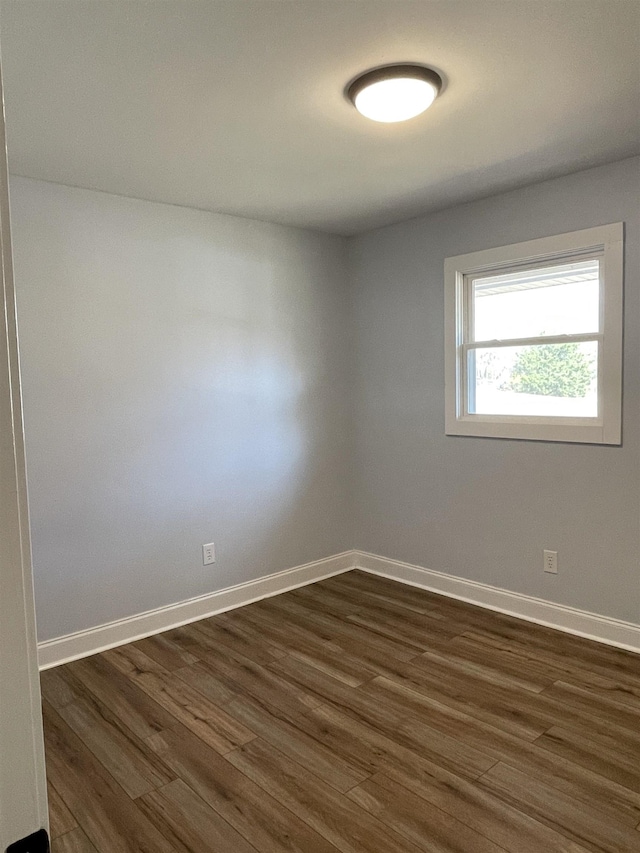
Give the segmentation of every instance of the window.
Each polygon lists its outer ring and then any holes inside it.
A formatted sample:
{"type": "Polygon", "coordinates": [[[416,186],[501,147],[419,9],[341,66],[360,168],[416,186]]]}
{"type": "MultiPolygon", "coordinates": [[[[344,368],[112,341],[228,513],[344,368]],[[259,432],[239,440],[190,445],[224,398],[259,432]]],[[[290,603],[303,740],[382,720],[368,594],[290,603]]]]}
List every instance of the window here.
{"type": "Polygon", "coordinates": [[[556,441],[621,444],[622,306],[622,274],[623,224],[619,223],[445,259],[446,434],[556,441]]]}

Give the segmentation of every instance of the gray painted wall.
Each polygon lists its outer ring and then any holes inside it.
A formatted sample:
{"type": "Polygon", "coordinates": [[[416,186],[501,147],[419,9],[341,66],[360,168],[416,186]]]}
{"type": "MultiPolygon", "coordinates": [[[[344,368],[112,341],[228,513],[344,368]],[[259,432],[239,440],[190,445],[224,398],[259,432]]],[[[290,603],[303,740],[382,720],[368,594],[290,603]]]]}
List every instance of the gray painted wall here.
{"type": "Polygon", "coordinates": [[[352,546],[346,472],[350,457],[348,369],[350,364],[344,239],[310,232],[12,177],[12,218],[23,375],[26,439],[39,636],[40,641],[181,600],[340,552],[352,546]],[[218,558],[215,566],[202,567],[201,544],[214,540],[218,558]]]}
{"type": "Polygon", "coordinates": [[[310,232],[15,178],[11,187],[39,636],[43,640],[221,588],[354,547],[618,618],[640,622],[640,185],[640,161],[635,159],[569,176],[348,240],[310,232]],[[623,447],[603,447],[444,436],[443,259],[447,256],[621,220],[626,221],[625,388],[623,447]],[[559,575],[542,572],[542,548],[559,550],[559,575]],[[212,567],[201,566],[201,543],[216,541],[218,562],[212,567]]]}
{"type": "Polygon", "coordinates": [[[636,622],[640,621],[640,160],[633,159],[558,179],[371,233],[349,242],[357,341],[356,388],[357,459],[356,546],[364,550],[561,603],[636,622]],[[443,302],[443,263],[445,257],[622,220],[626,223],[626,265],[623,447],[591,446],[444,436],[443,302]],[[542,572],[542,549],[559,551],[559,575],[547,575],[542,572]]]}

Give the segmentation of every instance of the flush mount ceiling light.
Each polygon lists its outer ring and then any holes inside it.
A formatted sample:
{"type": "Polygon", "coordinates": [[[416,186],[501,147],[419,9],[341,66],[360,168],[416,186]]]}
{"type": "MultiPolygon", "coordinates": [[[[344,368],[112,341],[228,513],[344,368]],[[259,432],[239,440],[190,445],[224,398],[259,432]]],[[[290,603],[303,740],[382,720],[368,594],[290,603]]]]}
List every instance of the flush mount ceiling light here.
{"type": "Polygon", "coordinates": [[[362,115],[375,121],[388,123],[405,121],[418,115],[426,110],[436,98],[442,86],[442,79],[436,72],[425,66],[410,64],[397,64],[372,69],[355,78],[347,87],[346,94],[348,98],[362,115]]]}

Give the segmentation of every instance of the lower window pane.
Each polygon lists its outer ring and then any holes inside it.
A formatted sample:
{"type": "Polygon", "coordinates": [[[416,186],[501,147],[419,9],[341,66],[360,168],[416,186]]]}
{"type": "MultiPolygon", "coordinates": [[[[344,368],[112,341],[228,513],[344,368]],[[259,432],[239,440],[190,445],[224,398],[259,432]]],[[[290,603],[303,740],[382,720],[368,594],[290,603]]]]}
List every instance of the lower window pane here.
{"type": "Polygon", "coordinates": [[[598,417],[597,386],[598,342],[581,342],[572,342],[513,347],[480,348],[468,351],[468,412],[474,414],[573,417],[598,417]]]}

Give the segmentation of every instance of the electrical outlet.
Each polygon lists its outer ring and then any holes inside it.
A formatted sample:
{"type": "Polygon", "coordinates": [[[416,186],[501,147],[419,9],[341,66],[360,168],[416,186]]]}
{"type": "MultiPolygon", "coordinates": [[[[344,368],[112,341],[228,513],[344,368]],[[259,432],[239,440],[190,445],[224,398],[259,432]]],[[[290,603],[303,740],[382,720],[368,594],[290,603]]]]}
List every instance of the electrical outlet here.
{"type": "Polygon", "coordinates": [[[214,543],[209,543],[202,546],[203,556],[203,565],[209,565],[215,563],[215,548],[214,543]]]}
{"type": "Polygon", "coordinates": [[[558,570],[557,560],[558,556],[558,551],[545,550],[543,551],[544,571],[550,573],[557,574],[558,570]]]}

